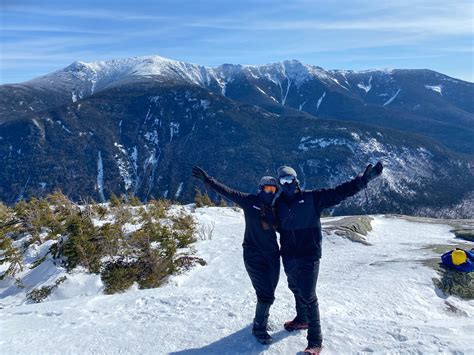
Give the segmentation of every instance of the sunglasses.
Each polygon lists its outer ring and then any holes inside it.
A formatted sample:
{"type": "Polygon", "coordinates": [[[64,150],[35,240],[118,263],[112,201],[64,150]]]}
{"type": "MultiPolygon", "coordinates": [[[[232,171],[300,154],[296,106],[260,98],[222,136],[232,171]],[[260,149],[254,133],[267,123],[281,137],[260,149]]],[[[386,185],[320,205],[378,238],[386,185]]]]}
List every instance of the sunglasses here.
{"type": "Polygon", "coordinates": [[[295,181],[295,177],[290,175],[279,178],[279,181],[282,186],[283,185],[291,184],[295,181]]]}
{"type": "Polygon", "coordinates": [[[275,193],[277,189],[277,187],[275,186],[270,185],[266,185],[264,186],[263,187],[263,191],[268,193],[272,192],[270,193],[275,193]]]}

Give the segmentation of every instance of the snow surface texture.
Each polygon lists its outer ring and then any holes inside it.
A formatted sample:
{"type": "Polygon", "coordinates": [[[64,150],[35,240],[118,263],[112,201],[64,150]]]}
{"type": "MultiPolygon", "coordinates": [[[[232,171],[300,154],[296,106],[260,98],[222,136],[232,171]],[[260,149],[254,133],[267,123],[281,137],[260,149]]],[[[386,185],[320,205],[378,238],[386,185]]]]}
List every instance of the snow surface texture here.
{"type": "MultiPolygon", "coordinates": [[[[196,242],[197,255],[208,261],[208,266],[198,266],[187,273],[172,277],[166,285],[158,289],[140,290],[133,289],[123,294],[108,296],[100,294],[100,278],[78,274],[59,286],[45,303],[3,307],[0,311],[0,354],[26,353],[65,354],[72,353],[235,354],[239,353],[296,354],[306,346],[305,332],[287,333],[281,325],[295,315],[293,297],[286,285],[286,277],[282,271],[274,305],[271,310],[270,322],[273,327],[274,345],[264,346],[256,343],[251,335],[250,326],[254,311],[255,295],[243,265],[241,244],[244,228],[243,214],[230,208],[199,208],[194,215],[201,224],[215,224],[213,238],[196,242]]],[[[373,230],[367,235],[368,246],[332,235],[324,237],[322,262],[317,292],[320,304],[325,349],[323,354],[386,353],[412,354],[427,353],[473,353],[474,315],[474,302],[443,296],[434,289],[432,278],[437,276],[434,270],[424,265],[421,261],[438,256],[425,246],[432,244],[449,244],[455,242],[449,226],[411,222],[400,219],[375,216],[373,230]],[[454,307],[458,312],[449,311],[454,307]]],[[[322,221],[328,223],[338,218],[329,218],[322,221]]]]}

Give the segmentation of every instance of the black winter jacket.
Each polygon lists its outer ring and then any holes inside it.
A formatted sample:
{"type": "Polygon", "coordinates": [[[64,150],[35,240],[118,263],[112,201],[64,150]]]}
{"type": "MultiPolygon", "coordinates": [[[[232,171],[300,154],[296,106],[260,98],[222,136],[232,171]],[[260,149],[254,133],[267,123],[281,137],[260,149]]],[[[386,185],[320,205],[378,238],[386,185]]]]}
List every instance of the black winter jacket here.
{"type": "Polygon", "coordinates": [[[290,199],[282,193],[275,202],[278,224],[278,231],[280,235],[281,255],[291,257],[313,257],[315,260],[321,258],[321,247],[322,235],[320,218],[322,210],[336,205],[366,187],[367,182],[360,177],[356,178],[331,189],[309,190],[298,190],[290,199]]]}
{"type": "MultiPolygon", "coordinates": [[[[271,204],[262,204],[258,196],[253,194],[248,194],[232,189],[210,177],[206,182],[208,186],[224,197],[239,205],[243,209],[245,221],[245,232],[244,236],[243,247],[247,249],[252,249],[261,254],[279,254],[279,249],[276,234],[274,227],[269,225],[265,216],[274,213],[271,204]]],[[[275,220],[274,216],[268,220],[275,220]]]]}

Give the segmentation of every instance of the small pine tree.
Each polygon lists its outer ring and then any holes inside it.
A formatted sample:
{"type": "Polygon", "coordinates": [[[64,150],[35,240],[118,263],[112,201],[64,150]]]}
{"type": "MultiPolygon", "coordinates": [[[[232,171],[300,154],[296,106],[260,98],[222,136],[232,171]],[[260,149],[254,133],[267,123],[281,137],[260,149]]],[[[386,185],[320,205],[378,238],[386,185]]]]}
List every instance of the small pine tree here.
{"type": "Polygon", "coordinates": [[[173,226],[172,227],[177,243],[177,248],[183,248],[196,241],[195,235],[197,230],[196,222],[192,216],[183,212],[182,212],[177,215],[172,217],[173,226]]]}
{"type": "Polygon", "coordinates": [[[80,213],[69,218],[66,223],[66,231],[68,237],[60,253],[66,257],[65,267],[70,270],[79,265],[85,267],[90,273],[98,273],[100,268],[100,260],[101,256],[100,251],[96,242],[97,229],[89,218],[85,217],[80,213]]]}
{"type": "Polygon", "coordinates": [[[23,262],[22,253],[13,246],[11,238],[5,234],[0,234],[0,265],[5,263],[9,263],[9,267],[7,269],[4,273],[0,275],[0,280],[2,280],[6,277],[13,277],[19,272],[23,271],[23,262]]]}
{"type": "Polygon", "coordinates": [[[214,204],[206,192],[203,194],[197,187],[195,190],[196,193],[195,198],[196,207],[212,206],[216,206],[214,204]]]}
{"type": "Polygon", "coordinates": [[[224,198],[221,198],[219,202],[219,207],[228,207],[228,205],[224,198]]]}
{"type": "Polygon", "coordinates": [[[122,205],[122,201],[117,195],[113,194],[112,194],[109,201],[111,207],[118,207],[122,205]]]}
{"type": "Polygon", "coordinates": [[[128,200],[130,205],[133,206],[141,206],[142,204],[140,200],[136,195],[130,194],[129,193],[128,200]]]}

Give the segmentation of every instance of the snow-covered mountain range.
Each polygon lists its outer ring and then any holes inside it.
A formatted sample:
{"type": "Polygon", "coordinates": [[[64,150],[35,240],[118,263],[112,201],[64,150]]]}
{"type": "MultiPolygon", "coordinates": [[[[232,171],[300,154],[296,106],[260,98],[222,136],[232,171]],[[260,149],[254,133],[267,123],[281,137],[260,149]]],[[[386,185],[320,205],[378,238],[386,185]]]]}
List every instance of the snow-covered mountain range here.
{"type": "Polygon", "coordinates": [[[226,64],[213,68],[152,56],[86,63],[78,61],[63,69],[24,83],[0,85],[0,162],[5,168],[1,173],[0,198],[8,202],[60,188],[74,198],[89,197],[102,200],[114,193],[133,193],[145,199],[151,196],[189,200],[193,197],[194,183],[189,176],[190,167],[196,163],[203,165],[211,174],[234,186],[250,192],[261,174],[274,174],[279,164],[293,164],[306,187],[325,187],[347,180],[363,169],[367,163],[381,160],[386,164],[385,177],[369,199],[358,195],[338,211],[402,212],[466,216],[472,213],[474,150],[474,85],[430,70],[374,70],[360,71],[328,70],[294,61],[255,66],[226,64]],[[244,171],[245,179],[237,179],[236,171],[244,171]]]}

